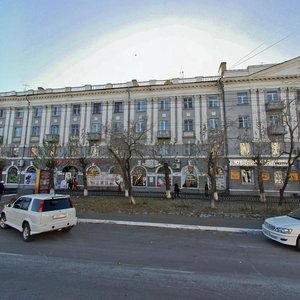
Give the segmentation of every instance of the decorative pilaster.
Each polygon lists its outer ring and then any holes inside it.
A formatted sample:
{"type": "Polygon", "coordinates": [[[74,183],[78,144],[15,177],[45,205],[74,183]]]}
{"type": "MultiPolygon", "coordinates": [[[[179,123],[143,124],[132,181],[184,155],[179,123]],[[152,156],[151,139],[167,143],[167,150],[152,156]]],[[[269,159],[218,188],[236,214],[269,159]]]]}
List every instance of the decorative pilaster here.
{"type": "Polygon", "coordinates": [[[259,101],[257,91],[258,93],[257,89],[251,89],[250,92],[250,102],[252,113],[252,124],[253,140],[256,141],[260,140],[262,136],[262,130],[267,130],[265,129],[267,128],[263,129],[260,125],[260,121],[259,117],[261,112],[259,110],[260,106],[259,105],[259,101]]]}
{"type": "Polygon", "coordinates": [[[62,145],[65,143],[65,132],[66,122],[66,118],[67,104],[63,105],[62,106],[61,115],[59,129],[59,144],[62,145]]]}
{"type": "Polygon", "coordinates": [[[183,134],[183,127],[182,110],[182,96],[178,96],[177,99],[177,133],[177,142],[178,144],[182,144],[183,142],[182,138],[183,134]]]}
{"type": "Polygon", "coordinates": [[[152,112],[153,112],[152,108],[152,100],[151,98],[147,98],[146,108],[147,120],[147,133],[146,131],[147,137],[147,144],[151,144],[151,138],[153,134],[153,129],[152,112]]]}
{"type": "Polygon", "coordinates": [[[176,115],[176,107],[178,110],[178,107],[176,105],[176,98],[173,96],[171,96],[170,99],[170,106],[171,110],[170,121],[171,125],[170,123],[171,140],[171,144],[172,143],[176,142],[178,137],[176,135],[176,123],[175,119],[176,115]]]}
{"type": "Polygon", "coordinates": [[[7,127],[8,132],[7,145],[11,145],[12,141],[13,132],[14,128],[13,124],[15,119],[15,109],[11,107],[10,108],[10,114],[8,128],[7,127]]]}
{"type": "Polygon", "coordinates": [[[196,141],[200,141],[200,135],[201,127],[200,125],[202,120],[200,112],[200,104],[201,96],[199,95],[195,95],[194,98],[195,117],[194,120],[195,126],[194,124],[195,132],[196,141]]]}

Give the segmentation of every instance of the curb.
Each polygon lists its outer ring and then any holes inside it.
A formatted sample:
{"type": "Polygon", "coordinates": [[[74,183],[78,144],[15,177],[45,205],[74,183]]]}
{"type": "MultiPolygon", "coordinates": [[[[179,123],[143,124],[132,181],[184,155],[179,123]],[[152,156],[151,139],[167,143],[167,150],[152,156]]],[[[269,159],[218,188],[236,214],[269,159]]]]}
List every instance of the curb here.
{"type": "Polygon", "coordinates": [[[221,232],[242,233],[261,233],[262,231],[261,229],[243,228],[224,227],[214,226],[189,225],[179,224],[156,223],[142,222],[125,221],[107,220],[89,219],[85,219],[79,218],[77,223],[94,224],[103,224],[124,225],[129,226],[152,227],[160,228],[177,229],[196,230],[203,231],[217,231],[221,232]]]}

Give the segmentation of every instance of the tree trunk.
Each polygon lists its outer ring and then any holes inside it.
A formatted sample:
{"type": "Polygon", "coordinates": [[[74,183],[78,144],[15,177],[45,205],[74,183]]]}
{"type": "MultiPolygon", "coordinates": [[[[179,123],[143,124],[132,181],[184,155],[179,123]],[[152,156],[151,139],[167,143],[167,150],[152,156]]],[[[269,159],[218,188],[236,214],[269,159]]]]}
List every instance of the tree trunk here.
{"type": "Polygon", "coordinates": [[[171,199],[171,191],[170,190],[166,190],[166,197],[167,199],[171,199]]]}
{"type": "Polygon", "coordinates": [[[88,196],[87,180],[87,176],[85,170],[83,170],[83,182],[84,192],[84,196],[88,196]]]}
{"type": "Polygon", "coordinates": [[[165,178],[166,190],[166,197],[167,199],[171,199],[170,183],[169,170],[169,165],[168,163],[164,163],[165,178]]]}
{"type": "Polygon", "coordinates": [[[281,206],[283,204],[284,196],[284,189],[282,188],[281,187],[279,191],[280,195],[279,201],[278,205],[281,206]]]}
{"type": "Polygon", "coordinates": [[[266,196],[265,192],[261,192],[263,193],[260,193],[260,202],[265,203],[266,201],[266,196]]]}

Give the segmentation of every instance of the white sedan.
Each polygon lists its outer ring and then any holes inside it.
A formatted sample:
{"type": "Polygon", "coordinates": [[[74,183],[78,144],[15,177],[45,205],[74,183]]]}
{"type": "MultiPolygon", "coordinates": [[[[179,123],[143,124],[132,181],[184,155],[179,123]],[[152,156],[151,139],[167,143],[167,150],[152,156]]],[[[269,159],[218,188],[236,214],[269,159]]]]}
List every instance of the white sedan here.
{"type": "Polygon", "coordinates": [[[264,235],[271,239],[276,241],[287,245],[296,246],[299,251],[300,249],[300,207],[287,215],[283,216],[272,217],[265,220],[262,226],[262,231],[264,235]]]}

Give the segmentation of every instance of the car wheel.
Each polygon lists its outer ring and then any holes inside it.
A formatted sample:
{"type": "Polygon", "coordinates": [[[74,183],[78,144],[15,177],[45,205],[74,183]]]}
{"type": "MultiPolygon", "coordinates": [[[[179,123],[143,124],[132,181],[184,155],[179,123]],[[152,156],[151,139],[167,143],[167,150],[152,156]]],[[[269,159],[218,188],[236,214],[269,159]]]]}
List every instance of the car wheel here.
{"type": "Polygon", "coordinates": [[[7,229],[8,227],[9,226],[5,224],[6,218],[5,214],[3,214],[5,213],[1,214],[0,221],[0,227],[3,229],[7,229]]]}
{"type": "Polygon", "coordinates": [[[296,246],[297,250],[300,251],[300,234],[297,239],[296,246]]]}
{"type": "Polygon", "coordinates": [[[28,223],[25,223],[23,226],[22,236],[24,241],[27,242],[29,242],[31,239],[31,234],[30,227],[28,223]]]}

